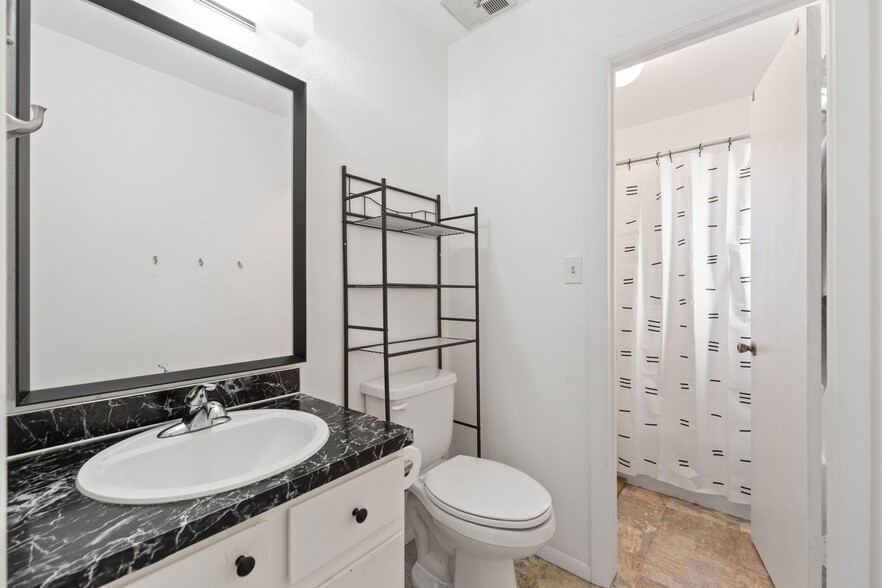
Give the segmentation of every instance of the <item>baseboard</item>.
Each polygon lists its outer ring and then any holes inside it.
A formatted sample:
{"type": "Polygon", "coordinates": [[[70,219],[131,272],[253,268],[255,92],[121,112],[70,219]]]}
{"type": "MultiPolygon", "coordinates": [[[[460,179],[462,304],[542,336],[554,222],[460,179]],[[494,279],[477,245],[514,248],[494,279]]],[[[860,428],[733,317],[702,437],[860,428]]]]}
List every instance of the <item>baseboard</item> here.
{"type": "Polygon", "coordinates": [[[627,483],[689,502],[738,517],[750,520],[750,505],[732,503],[724,496],[694,492],[666,483],[644,475],[633,476],[619,472],[618,475],[626,479],[627,483]]]}
{"type": "Polygon", "coordinates": [[[590,582],[591,578],[590,566],[585,563],[548,546],[545,546],[536,554],[541,558],[585,580],[590,582]]]}

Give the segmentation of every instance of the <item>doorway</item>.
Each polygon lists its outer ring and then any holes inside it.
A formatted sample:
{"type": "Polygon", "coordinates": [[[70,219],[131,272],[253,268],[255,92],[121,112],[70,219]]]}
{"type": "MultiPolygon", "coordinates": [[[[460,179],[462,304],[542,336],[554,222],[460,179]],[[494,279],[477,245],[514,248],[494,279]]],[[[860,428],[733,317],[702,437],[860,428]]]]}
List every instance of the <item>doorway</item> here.
{"type": "Polygon", "coordinates": [[[821,517],[821,247],[821,68],[820,8],[812,7],[778,15],[620,72],[622,87],[616,91],[616,185],[614,205],[614,371],[617,469],[631,485],[619,499],[619,577],[613,585],[629,585],[638,580],[667,585],[767,585],[766,566],[779,586],[820,586],[821,517]],[[623,511],[650,511],[661,507],[658,520],[640,522],[623,511]],[[734,515],[729,529],[704,527],[734,515]],[[755,542],[766,565],[755,566],[755,542]],[[784,341],[781,324],[798,340],[784,341]],[[804,276],[791,285],[779,276],[804,276]],[[761,340],[758,360],[753,338],[761,340]],[[765,253],[757,255],[755,235],[765,253]],[[750,535],[752,517],[757,533],[750,535]]]}

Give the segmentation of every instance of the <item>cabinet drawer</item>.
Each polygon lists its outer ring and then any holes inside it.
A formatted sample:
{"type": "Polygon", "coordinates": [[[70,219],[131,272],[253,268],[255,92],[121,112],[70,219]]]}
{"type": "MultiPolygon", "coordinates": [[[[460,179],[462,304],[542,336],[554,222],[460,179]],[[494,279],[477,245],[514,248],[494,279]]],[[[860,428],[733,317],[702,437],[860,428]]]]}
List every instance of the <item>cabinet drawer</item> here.
{"type": "Polygon", "coordinates": [[[380,544],[403,530],[404,510],[404,493],[402,489],[403,461],[400,457],[289,509],[289,578],[291,583],[306,588],[317,586],[380,544]],[[362,509],[366,510],[366,517],[360,524],[353,512],[362,509]]]}
{"type": "Polygon", "coordinates": [[[404,534],[400,533],[366,555],[324,584],[320,588],[404,588],[404,534]]]}
{"type": "Polygon", "coordinates": [[[268,548],[267,522],[261,522],[253,526],[195,552],[184,558],[164,566],[127,584],[128,588],[169,588],[175,586],[249,588],[265,588],[269,586],[270,568],[268,548]],[[238,576],[236,560],[241,556],[254,557],[254,567],[250,573],[243,577],[238,576]]]}

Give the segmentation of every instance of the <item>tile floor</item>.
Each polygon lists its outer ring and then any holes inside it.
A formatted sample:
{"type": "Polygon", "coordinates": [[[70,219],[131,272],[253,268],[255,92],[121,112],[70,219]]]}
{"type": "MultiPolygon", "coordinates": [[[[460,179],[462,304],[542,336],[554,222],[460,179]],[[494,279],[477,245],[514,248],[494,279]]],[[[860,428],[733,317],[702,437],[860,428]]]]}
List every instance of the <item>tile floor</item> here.
{"type": "MultiPolygon", "coordinates": [[[[627,484],[618,496],[618,557],[619,571],[612,588],[717,588],[774,588],[750,538],[749,521],[627,484]]],[[[516,563],[518,588],[597,588],[591,584],[535,556],[516,563]]],[[[411,588],[410,571],[416,556],[415,544],[411,543],[406,546],[406,588],[411,588]]]]}
{"type": "Polygon", "coordinates": [[[626,485],[618,498],[618,574],[613,584],[615,588],[677,588],[681,587],[774,588],[751,540],[749,521],[630,485],[626,485]]]}

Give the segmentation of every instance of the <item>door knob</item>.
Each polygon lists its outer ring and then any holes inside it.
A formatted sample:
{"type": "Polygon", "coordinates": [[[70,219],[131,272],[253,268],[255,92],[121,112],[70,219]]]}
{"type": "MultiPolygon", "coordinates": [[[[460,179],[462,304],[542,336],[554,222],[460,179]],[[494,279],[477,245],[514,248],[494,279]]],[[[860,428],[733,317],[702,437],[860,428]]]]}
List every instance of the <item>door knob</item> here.
{"type": "Polygon", "coordinates": [[[737,343],[737,352],[742,353],[750,352],[754,357],[756,354],[756,343],[752,340],[749,346],[745,344],[741,343],[737,343]]]}

